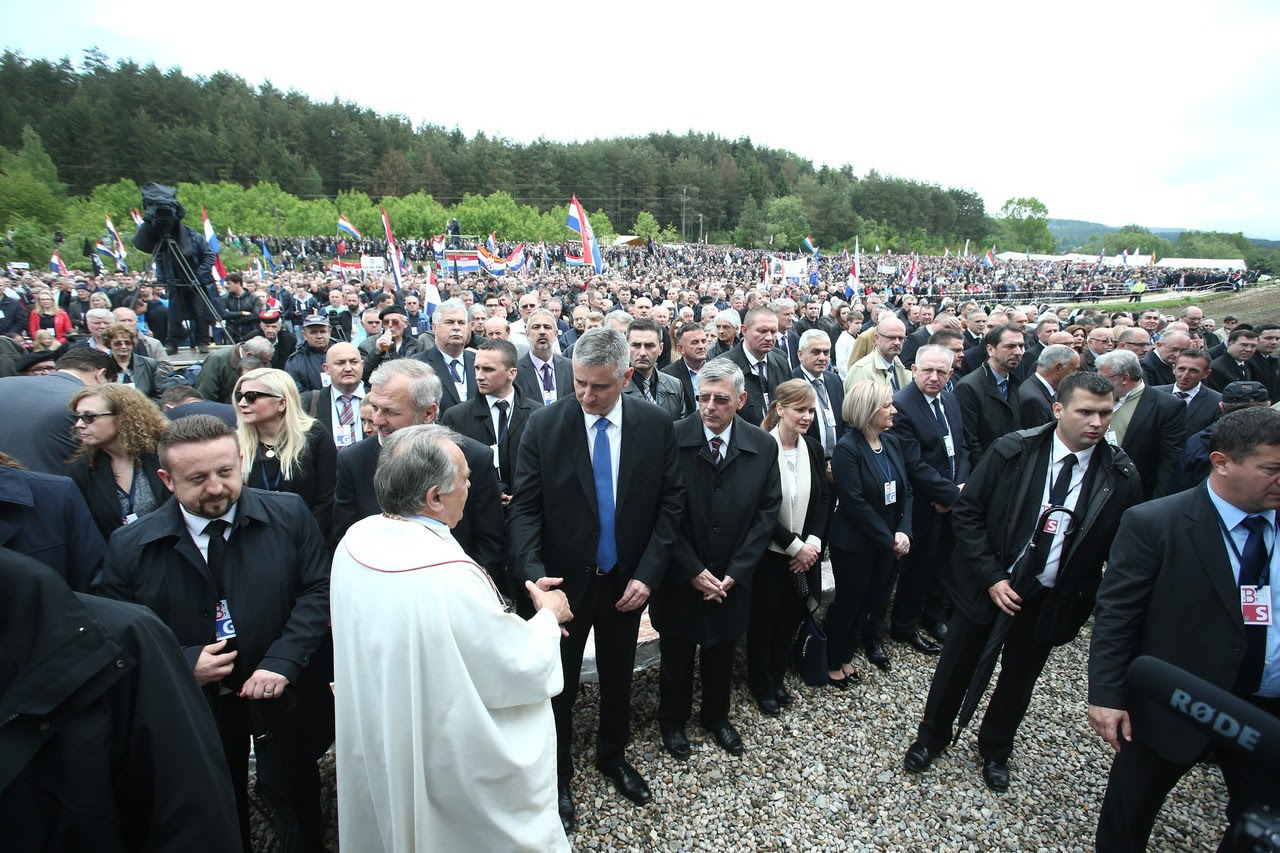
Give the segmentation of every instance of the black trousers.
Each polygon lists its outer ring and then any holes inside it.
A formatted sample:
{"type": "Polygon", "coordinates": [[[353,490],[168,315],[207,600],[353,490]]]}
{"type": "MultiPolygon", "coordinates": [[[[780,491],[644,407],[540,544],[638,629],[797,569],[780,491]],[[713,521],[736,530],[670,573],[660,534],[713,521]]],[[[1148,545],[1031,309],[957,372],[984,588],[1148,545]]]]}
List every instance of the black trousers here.
{"type": "MultiPolygon", "coordinates": [[[[660,700],[657,716],[660,722],[683,725],[691,716],[695,657],[698,646],[691,638],[667,635],[660,636],[661,663],[660,668],[660,700]]],[[[701,695],[700,722],[705,726],[727,720],[729,715],[731,678],[735,643],[731,639],[715,644],[702,646],[698,657],[701,667],[701,695]]]]}
{"type": "Polygon", "coordinates": [[[850,551],[833,545],[830,550],[835,586],[835,596],[826,614],[823,627],[828,639],[828,670],[835,671],[852,660],[865,617],[874,602],[887,596],[894,578],[895,559],[892,550],[874,548],[859,552],[850,551]]]}
{"type": "MultiPolygon", "coordinates": [[[[984,715],[978,737],[979,751],[984,759],[1006,762],[1011,754],[1014,737],[1028,707],[1037,678],[1043,669],[1052,646],[1035,641],[1035,628],[1049,591],[1042,588],[1023,596],[1022,609],[1014,619],[1002,652],[1000,675],[984,715]]],[[[916,739],[935,753],[951,743],[954,722],[993,625],[973,623],[957,610],[950,622],[946,641],[931,683],[916,739]]]]}
{"type": "MultiPolygon", "coordinates": [[[[914,631],[922,618],[936,624],[946,622],[946,599],[940,575],[941,568],[950,557],[954,542],[949,514],[940,514],[932,512],[931,524],[921,526],[913,519],[913,528],[916,532],[911,549],[902,562],[890,619],[890,634],[901,635],[914,631]]],[[[882,625],[882,618],[875,621],[882,625]]]]}
{"type": "MultiPolygon", "coordinates": [[[[1096,847],[1098,853],[1115,853],[1119,851],[1144,851],[1159,811],[1172,788],[1194,763],[1176,764],[1166,760],[1136,739],[1125,744],[1113,760],[1097,828],[1096,847]]],[[[1227,850],[1233,826],[1245,810],[1253,806],[1280,803],[1280,776],[1274,767],[1262,766],[1222,750],[1218,755],[1221,769],[1229,794],[1227,813],[1229,825],[1220,850],[1227,850]]],[[[1280,699],[1254,699],[1254,703],[1275,716],[1280,716],[1280,699]]]]}
{"type": "Polygon", "coordinates": [[[597,735],[597,764],[610,767],[622,761],[629,738],[630,696],[640,618],[643,608],[624,613],[617,610],[615,605],[625,591],[626,581],[617,573],[592,575],[582,601],[574,607],[574,619],[567,623],[568,637],[563,639],[560,646],[564,681],[564,690],[552,700],[557,738],[558,776],[561,784],[567,784],[572,777],[572,710],[578,694],[582,661],[588,633],[594,627],[596,660],[600,689],[599,725],[597,735]]]}
{"type": "Polygon", "coordinates": [[[215,289],[199,285],[184,285],[172,284],[167,287],[169,296],[167,332],[168,332],[167,346],[181,346],[186,342],[189,333],[184,324],[185,320],[191,322],[190,336],[193,345],[208,344],[210,340],[209,329],[211,323],[217,322],[217,318],[206,303],[205,296],[209,296],[209,300],[217,308],[222,302],[215,289]],[[197,287],[206,295],[196,292],[197,287]]]}
{"type": "Polygon", "coordinates": [[[750,620],[747,635],[748,685],[754,695],[772,698],[783,686],[791,648],[805,610],[805,602],[795,593],[792,573],[788,567],[790,560],[785,554],[765,551],[752,579],[750,620]]]}

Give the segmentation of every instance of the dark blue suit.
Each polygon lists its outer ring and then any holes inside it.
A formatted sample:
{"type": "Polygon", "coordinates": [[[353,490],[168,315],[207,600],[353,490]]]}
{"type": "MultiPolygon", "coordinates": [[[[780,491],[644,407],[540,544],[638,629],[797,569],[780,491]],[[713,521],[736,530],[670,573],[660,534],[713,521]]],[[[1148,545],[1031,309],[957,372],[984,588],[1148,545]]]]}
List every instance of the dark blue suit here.
{"type": "Polygon", "coordinates": [[[0,545],[31,557],[53,568],[76,592],[88,592],[91,584],[101,571],[106,554],[106,545],[79,490],[69,477],[21,470],[0,465],[0,545]]]}
{"type": "MultiPolygon", "coordinates": [[[[834,417],[835,424],[836,442],[848,432],[848,426],[844,420],[842,412],[845,391],[843,383],[838,374],[829,369],[821,376],[834,417]]],[[[818,421],[822,416],[822,412],[818,411],[814,420],[806,434],[822,446],[822,436],[818,421]]],[[[797,367],[792,373],[793,378],[803,379],[808,382],[812,382],[811,378],[805,374],[803,368],[797,367]]]]}

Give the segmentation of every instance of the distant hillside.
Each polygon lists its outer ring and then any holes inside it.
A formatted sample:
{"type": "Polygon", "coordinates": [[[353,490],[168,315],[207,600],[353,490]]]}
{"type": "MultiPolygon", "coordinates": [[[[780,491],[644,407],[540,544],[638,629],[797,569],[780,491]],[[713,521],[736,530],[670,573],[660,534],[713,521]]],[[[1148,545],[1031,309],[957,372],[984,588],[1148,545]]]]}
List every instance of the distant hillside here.
{"type": "MultiPolygon", "coordinates": [[[[1102,236],[1118,231],[1119,227],[1081,220],[1061,219],[1049,218],[1048,223],[1049,230],[1058,241],[1060,249],[1064,251],[1072,251],[1084,245],[1094,236],[1102,236]]],[[[1153,228],[1147,228],[1153,234],[1175,243],[1182,234],[1189,229],[1181,228],[1153,228]]],[[[1280,240],[1271,240],[1256,238],[1247,238],[1256,248],[1265,249],[1280,248],[1280,240]]]]}

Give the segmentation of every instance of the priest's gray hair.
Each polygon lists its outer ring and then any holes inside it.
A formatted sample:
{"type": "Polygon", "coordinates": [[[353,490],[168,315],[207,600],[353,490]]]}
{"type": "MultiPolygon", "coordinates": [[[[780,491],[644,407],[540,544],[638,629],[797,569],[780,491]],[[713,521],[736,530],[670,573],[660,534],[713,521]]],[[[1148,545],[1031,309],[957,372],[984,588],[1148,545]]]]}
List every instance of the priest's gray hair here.
{"type": "Polygon", "coordinates": [[[385,514],[402,517],[422,514],[427,493],[436,486],[442,494],[450,493],[455,487],[459,472],[446,447],[447,442],[461,446],[461,436],[443,425],[431,424],[410,426],[396,431],[383,441],[374,478],[374,489],[379,506],[385,514]]]}
{"type": "Polygon", "coordinates": [[[630,365],[629,347],[626,339],[622,333],[613,329],[597,328],[586,331],[574,346],[573,361],[586,367],[607,366],[613,368],[614,379],[621,380],[630,365]]]}
{"type": "Polygon", "coordinates": [[[699,384],[707,382],[731,382],[735,395],[741,395],[745,389],[745,381],[743,373],[739,366],[733,361],[726,357],[719,357],[706,363],[698,375],[699,384]]]}
{"type": "Polygon", "coordinates": [[[438,404],[442,395],[441,381],[430,366],[414,359],[398,359],[381,364],[371,375],[369,382],[371,388],[387,384],[398,375],[408,377],[410,398],[415,416],[419,417],[431,407],[438,404]]]}

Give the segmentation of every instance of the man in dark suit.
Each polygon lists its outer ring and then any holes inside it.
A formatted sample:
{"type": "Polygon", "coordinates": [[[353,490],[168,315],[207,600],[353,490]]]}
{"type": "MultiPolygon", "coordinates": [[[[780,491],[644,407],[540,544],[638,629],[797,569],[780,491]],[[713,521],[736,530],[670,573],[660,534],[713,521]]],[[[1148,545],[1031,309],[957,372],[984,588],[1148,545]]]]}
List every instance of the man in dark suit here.
{"type": "Polygon", "coordinates": [[[796,303],[788,298],[782,298],[771,301],[770,306],[777,315],[779,327],[777,349],[787,360],[792,370],[799,368],[799,361],[800,337],[806,329],[798,330],[794,327],[795,323],[796,303]]]}
{"type": "Polygon", "coordinates": [[[296,495],[242,487],[239,454],[233,429],[211,415],[197,415],[170,422],[159,442],[160,476],[175,498],[113,534],[96,595],[146,605],[174,632],[214,714],[233,785],[244,848],[250,850],[247,783],[250,734],[257,735],[257,775],[263,795],[274,808],[278,836],[287,850],[319,850],[323,836],[317,761],[333,741],[332,675],[327,660],[329,562],[322,535],[308,506],[296,495]]]}
{"type": "Polygon", "coordinates": [[[720,747],[732,755],[741,755],[745,747],[730,719],[730,688],[735,642],[746,632],[751,606],[751,586],[755,569],[769,542],[781,504],[781,484],[778,475],[778,444],[765,432],[735,416],[747,397],[740,368],[726,359],[708,364],[700,378],[701,399],[698,411],[674,425],[687,498],[671,560],[671,578],[654,594],[649,612],[660,635],[661,661],[658,719],[664,746],[678,760],[688,759],[691,749],[683,728],[692,711],[695,650],[699,649],[701,684],[700,722],[720,747]]]}
{"type": "Polygon", "coordinates": [[[698,373],[707,361],[707,336],[702,326],[693,322],[682,324],[677,330],[675,336],[675,347],[680,357],[669,366],[662,368],[662,372],[674,376],[681,381],[685,391],[686,402],[692,411],[695,405],[694,399],[697,390],[696,383],[698,373]]]}
{"type": "Polygon", "coordinates": [[[651,799],[648,785],[624,757],[630,733],[630,690],[640,615],[653,589],[661,585],[678,531],[684,494],[672,421],[661,409],[621,393],[630,380],[629,351],[624,335],[612,329],[592,329],[575,344],[574,371],[576,399],[565,398],[536,412],[527,423],[516,463],[515,490],[511,508],[511,562],[517,582],[532,581],[546,588],[561,584],[575,617],[568,625],[568,637],[560,643],[565,689],[552,703],[557,725],[559,812],[567,830],[573,826],[572,708],[577,698],[582,657],[588,633],[594,629],[601,695],[596,764],[625,797],[641,805],[651,799]]]}
{"type": "Polygon", "coordinates": [[[6,454],[0,453],[0,546],[31,557],[54,569],[74,591],[87,593],[102,568],[105,555],[105,544],[81,493],[72,480],[64,476],[21,470],[6,454]]]}
{"type": "MultiPolygon", "coordinates": [[[[733,361],[743,372],[746,385],[747,401],[739,412],[740,417],[752,424],[760,424],[776,393],[777,386],[791,377],[791,369],[781,355],[774,351],[777,333],[777,318],[771,308],[759,307],[748,312],[742,326],[743,339],[721,357],[733,361]]],[[[725,316],[723,311],[718,318],[725,316]]]]}
{"type": "Polygon", "coordinates": [[[513,386],[517,374],[515,346],[506,340],[488,340],[477,350],[475,363],[478,394],[473,399],[451,409],[440,418],[440,422],[454,430],[496,451],[496,457],[490,465],[497,468],[503,506],[510,504],[516,457],[525,426],[532,413],[542,407],[541,401],[528,399],[513,386]]]}
{"type": "Polygon", "coordinates": [[[1009,434],[997,440],[974,470],[951,514],[957,544],[946,580],[955,610],[914,743],[905,754],[905,769],[921,773],[953,739],[952,726],[996,618],[1011,620],[1000,674],[978,734],[983,780],[992,791],[1007,791],[1010,780],[1007,764],[1017,729],[1029,705],[1035,683],[1053,647],[1072,641],[1091,613],[1093,595],[1123,510],[1140,500],[1141,485],[1131,462],[1104,440],[1115,396],[1110,383],[1096,374],[1077,372],[1063,380],[1054,407],[1056,423],[1009,434]],[[1043,506],[1061,505],[1075,510],[1077,524],[1048,523],[1038,529],[1043,506]]]}
{"type": "MultiPolygon", "coordinates": [[[[1089,658],[1089,722],[1116,752],[1099,818],[1096,842],[1099,852],[1144,850],[1166,793],[1209,748],[1208,736],[1127,690],[1128,665],[1139,655],[1152,655],[1232,693],[1273,716],[1280,716],[1280,654],[1275,640],[1278,627],[1270,616],[1260,625],[1254,608],[1244,608],[1245,589],[1254,589],[1280,569],[1276,546],[1276,513],[1280,498],[1273,485],[1280,466],[1280,413],[1262,407],[1227,413],[1218,423],[1211,444],[1212,469],[1206,487],[1190,489],[1125,512],[1099,590],[1089,658]]],[[[1216,758],[1228,788],[1228,838],[1245,808],[1280,802],[1280,779],[1274,769],[1242,753],[1218,749],[1216,758]]]]}
{"type": "Polygon", "coordinates": [[[1058,386],[1064,378],[1077,370],[1080,362],[1080,357],[1071,347],[1064,345],[1051,345],[1042,349],[1036,360],[1037,364],[1035,372],[1018,387],[1018,408],[1019,422],[1024,429],[1051,423],[1054,419],[1052,406],[1058,386]]]}
{"type": "MultiPolygon", "coordinates": [[[[331,543],[335,546],[353,523],[380,511],[372,485],[381,446],[381,438],[409,425],[434,423],[439,414],[442,383],[434,372],[417,360],[411,358],[389,361],[373,373],[367,398],[373,407],[376,433],[341,451],[338,456],[331,543]]],[[[463,518],[453,530],[453,536],[470,557],[486,569],[496,571],[504,564],[507,540],[500,493],[491,449],[473,439],[464,439],[463,451],[473,475],[463,518]]]]}
{"type": "Polygon", "coordinates": [[[304,392],[301,396],[302,408],[312,417],[322,422],[333,436],[336,448],[343,449],[362,439],[359,410],[364,396],[364,365],[361,354],[355,346],[345,342],[330,344],[323,368],[323,375],[329,378],[328,386],[321,390],[304,392]]]}
{"type": "MultiPolygon", "coordinates": [[[[1021,362],[1024,350],[1023,333],[1012,323],[989,328],[985,341],[986,358],[979,367],[955,384],[955,392],[963,413],[965,440],[972,463],[976,466],[986,450],[997,438],[1021,427],[1018,412],[1018,393],[1011,380],[1011,373],[1021,362]]],[[[966,352],[965,362],[970,358],[966,352]]]]}
{"type": "Polygon", "coordinates": [[[527,321],[527,335],[530,346],[529,352],[518,359],[515,385],[523,398],[546,405],[566,397],[572,397],[574,392],[572,363],[568,358],[553,353],[556,328],[554,319],[550,313],[542,309],[534,309],[527,321]]]}
{"type": "Polygon", "coordinates": [[[674,422],[691,413],[694,409],[688,403],[684,388],[679,379],[659,371],[657,365],[661,344],[660,328],[652,319],[636,318],[629,325],[626,333],[631,355],[632,379],[624,390],[625,394],[638,396],[666,410],[674,422]]]}
{"type": "Polygon", "coordinates": [[[809,329],[800,336],[800,366],[793,371],[793,378],[803,379],[815,388],[818,397],[816,416],[807,433],[823,448],[824,457],[829,460],[836,443],[848,429],[842,413],[844,394],[844,387],[838,374],[830,370],[831,344],[829,336],[825,331],[818,329],[809,329]]]}
{"type": "Polygon", "coordinates": [[[965,318],[963,346],[965,350],[976,347],[982,347],[988,320],[988,313],[980,307],[975,307],[969,311],[965,318]]]}
{"type": "Polygon", "coordinates": [[[436,331],[436,346],[423,352],[412,355],[409,359],[424,363],[432,369],[441,382],[442,390],[438,405],[441,413],[458,404],[474,397],[476,393],[474,362],[474,353],[465,349],[469,334],[467,309],[460,299],[448,299],[437,308],[433,318],[436,331]]]}
{"type": "Polygon", "coordinates": [[[1180,354],[1174,365],[1175,380],[1172,384],[1157,386],[1155,390],[1171,394],[1186,403],[1187,419],[1186,433],[1188,437],[1195,435],[1217,421],[1221,414],[1222,395],[1202,382],[1210,373],[1211,360],[1205,350],[1186,350],[1180,354]]]}
{"type": "Polygon", "coordinates": [[[1257,349],[1250,363],[1255,379],[1267,386],[1272,403],[1280,401],[1280,325],[1272,323],[1263,323],[1253,327],[1258,336],[1257,349]]]}
{"type": "Polygon", "coordinates": [[[918,329],[905,340],[899,357],[903,364],[908,367],[914,364],[916,352],[923,346],[927,345],[933,334],[942,329],[961,329],[960,320],[953,314],[945,311],[932,318],[928,324],[922,323],[918,329]]]}
{"type": "Polygon", "coordinates": [[[1236,328],[1229,336],[1226,351],[1212,361],[1212,373],[1205,381],[1213,389],[1220,392],[1230,383],[1236,381],[1254,381],[1256,378],[1250,362],[1256,353],[1258,346],[1258,335],[1251,329],[1236,328]]]}
{"type": "Polygon", "coordinates": [[[976,344],[970,344],[966,337],[963,356],[953,376],[953,381],[957,381],[970,373],[977,371],[986,360],[987,356],[985,341],[985,334],[998,326],[1009,323],[1008,312],[1002,311],[990,311],[984,324],[984,333],[976,344]]]}
{"type": "Polygon", "coordinates": [[[913,496],[913,547],[903,561],[891,617],[890,636],[927,654],[938,654],[939,648],[920,634],[920,627],[941,643],[946,637],[946,600],[938,569],[948,561],[954,546],[949,512],[960,496],[960,487],[968,480],[971,468],[968,451],[963,442],[963,415],[954,394],[944,391],[954,358],[950,349],[928,344],[917,351],[912,382],[894,395],[894,406],[898,410],[889,433],[897,437],[905,458],[919,457],[924,464],[908,470],[913,496]]]}
{"type": "Polygon", "coordinates": [[[1106,327],[1096,326],[1087,333],[1086,340],[1086,346],[1082,353],[1081,370],[1094,371],[1096,357],[1112,350],[1114,346],[1113,329],[1106,327]]]}
{"type": "Polygon", "coordinates": [[[0,397],[9,413],[8,417],[0,418],[0,450],[10,455],[27,469],[60,475],[65,473],[67,459],[79,446],[72,432],[74,416],[67,404],[73,395],[86,386],[115,382],[118,369],[112,356],[87,347],[68,351],[59,358],[55,372],[39,376],[12,376],[0,378],[0,397]]]}
{"type": "Polygon", "coordinates": [[[1178,458],[1186,441],[1187,408],[1177,398],[1147,388],[1142,381],[1138,357],[1129,351],[1118,349],[1096,359],[1097,373],[1107,378],[1116,390],[1117,402],[1107,438],[1109,442],[1124,449],[1142,478],[1144,501],[1175,492],[1175,477],[1178,458]]]}
{"type": "Polygon", "coordinates": [[[1179,330],[1174,330],[1162,335],[1142,360],[1143,381],[1150,386],[1156,386],[1173,384],[1174,380],[1173,366],[1181,352],[1190,347],[1191,339],[1187,333],[1179,330]]]}

